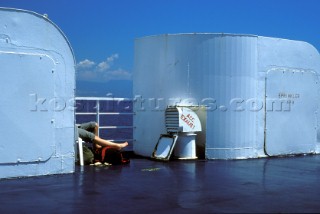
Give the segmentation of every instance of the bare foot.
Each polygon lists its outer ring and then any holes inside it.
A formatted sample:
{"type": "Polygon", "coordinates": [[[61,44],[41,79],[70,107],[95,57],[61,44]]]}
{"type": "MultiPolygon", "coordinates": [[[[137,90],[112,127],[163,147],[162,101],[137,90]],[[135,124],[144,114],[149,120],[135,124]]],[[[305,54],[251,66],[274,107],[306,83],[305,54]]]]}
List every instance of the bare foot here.
{"type": "Polygon", "coordinates": [[[128,146],[128,142],[126,142],[118,144],[119,148],[119,150],[127,146],[128,146]]]}

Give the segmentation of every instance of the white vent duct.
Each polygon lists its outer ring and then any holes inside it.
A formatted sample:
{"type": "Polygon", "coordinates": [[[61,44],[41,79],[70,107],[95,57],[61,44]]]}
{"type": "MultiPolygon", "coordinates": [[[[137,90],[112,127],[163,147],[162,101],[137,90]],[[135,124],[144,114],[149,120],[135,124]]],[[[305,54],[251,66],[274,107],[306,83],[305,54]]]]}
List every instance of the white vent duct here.
{"type": "Polygon", "coordinates": [[[201,131],[201,123],[198,117],[194,111],[187,107],[177,106],[175,107],[168,107],[165,112],[165,120],[166,128],[168,133],[187,132],[197,132],[201,131]]]}
{"type": "Polygon", "coordinates": [[[165,112],[165,120],[166,128],[168,133],[160,136],[160,137],[153,153],[152,152],[152,157],[156,159],[169,160],[172,152],[174,152],[175,158],[182,159],[196,159],[196,132],[200,132],[202,131],[200,119],[194,111],[187,107],[179,106],[173,106],[167,108],[165,112]]]}

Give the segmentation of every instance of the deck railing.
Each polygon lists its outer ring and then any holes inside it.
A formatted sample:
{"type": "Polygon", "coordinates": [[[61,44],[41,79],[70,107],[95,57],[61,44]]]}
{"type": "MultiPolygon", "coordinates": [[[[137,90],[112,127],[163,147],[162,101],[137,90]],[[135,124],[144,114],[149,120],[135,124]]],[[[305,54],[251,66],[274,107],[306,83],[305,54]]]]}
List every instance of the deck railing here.
{"type": "Polygon", "coordinates": [[[127,141],[130,145],[124,150],[128,151],[132,151],[133,147],[133,130],[132,119],[133,121],[132,100],[125,98],[103,97],[76,97],[76,110],[75,115],[77,124],[90,121],[95,121],[99,124],[99,128],[98,132],[99,136],[107,140],[117,142],[122,142],[127,141]],[[110,137],[108,133],[112,132],[110,137]]]}

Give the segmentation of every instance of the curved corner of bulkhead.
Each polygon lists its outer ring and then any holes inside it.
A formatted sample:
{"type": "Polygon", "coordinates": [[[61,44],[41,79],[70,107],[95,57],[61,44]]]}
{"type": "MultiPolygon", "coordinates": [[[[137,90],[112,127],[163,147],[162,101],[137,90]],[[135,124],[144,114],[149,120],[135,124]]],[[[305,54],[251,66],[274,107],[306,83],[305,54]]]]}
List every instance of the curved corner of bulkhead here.
{"type": "Polygon", "coordinates": [[[311,43],[306,41],[293,39],[288,38],[284,38],[268,36],[258,36],[259,39],[265,40],[270,39],[275,40],[281,42],[291,42],[296,43],[294,44],[300,47],[300,48],[304,48],[306,50],[311,54],[315,54],[320,60],[320,53],[318,49],[311,43]]]}
{"type": "Polygon", "coordinates": [[[40,14],[34,11],[27,10],[23,9],[14,8],[4,7],[0,7],[0,12],[3,11],[8,12],[12,12],[28,14],[32,16],[38,17],[39,18],[53,26],[61,35],[62,37],[66,42],[66,43],[68,46],[72,55],[74,64],[76,64],[76,62],[75,55],[70,42],[69,41],[67,37],[64,33],[58,26],[58,25],[54,23],[54,22],[50,20],[48,14],[40,14]]]}

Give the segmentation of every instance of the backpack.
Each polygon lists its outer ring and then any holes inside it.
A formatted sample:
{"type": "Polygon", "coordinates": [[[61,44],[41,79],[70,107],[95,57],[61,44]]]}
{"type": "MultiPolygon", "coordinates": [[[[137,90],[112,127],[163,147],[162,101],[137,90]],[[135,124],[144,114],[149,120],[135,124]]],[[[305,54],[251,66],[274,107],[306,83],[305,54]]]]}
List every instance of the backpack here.
{"type": "Polygon", "coordinates": [[[122,152],[117,149],[109,147],[104,147],[100,149],[96,149],[94,155],[94,162],[108,163],[114,165],[128,164],[131,161],[128,159],[123,157],[123,156],[122,152]]]}
{"type": "Polygon", "coordinates": [[[94,154],[91,149],[84,145],[83,146],[83,160],[85,165],[88,165],[93,163],[94,159],[94,154]]]}

